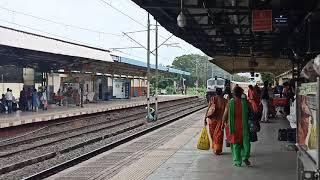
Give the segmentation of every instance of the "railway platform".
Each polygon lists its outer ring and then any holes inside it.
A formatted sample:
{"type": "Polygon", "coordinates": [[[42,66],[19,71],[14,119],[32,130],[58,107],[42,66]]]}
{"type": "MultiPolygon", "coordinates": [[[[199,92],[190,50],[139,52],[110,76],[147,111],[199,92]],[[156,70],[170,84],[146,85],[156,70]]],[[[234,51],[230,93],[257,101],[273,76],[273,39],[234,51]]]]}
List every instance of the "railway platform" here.
{"type": "MultiPolygon", "coordinates": [[[[88,114],[103,112],[111,110],[137,106],[146,105],[147,101],[146,102],[146,97],[138,97],[140,98],[122,99],[116,99],[108,101],[103,101],[94,103],[84,104],[84,107],[82,108],[78,106],[69,106],[67,107],[63,106],[59,106],[53,105],[46,111],[39,109],[38,112],[23,112],[19,111],[11,114],[0,114],[0,129],[4,128],[17,126],[25,124],[29,124],[37,122],[50,121],[62,118],[78,116],[88,114]]],[[[190,96],[174,95],[161,95],[158,102],[167,101],[189,97],[190,96]]],[[[154,102],[155,98],[151,96],[151,102],[154,102]]]]}
{"type": "Polygon", "coordinates": [[[243,167],[239,168],[233,167],[229,148],[224,147],[224,154],[220,156],[216,156],[210,151],[201,151],[196,149],[196,145],[199,134],[203,126],[203,117],[206,110],[201,110],[169,125],[159,129],[153,132],[140,137],[130,142],[126,143],[77,165],[63,171],[48,178],[49,180],[98,179],[127,180],[138,180],[143,179],[152,180],[185,179],[210,180],[208,179],[223,180],[227,179],[248,180],[268,180],[272,178],[274,180],[288,180],[296,178],[296,153],[287,149],[287,143],[277,141],[277,129],[288,127],[288,122],[283,119],[276,119],[267,124],[262,124],[262,129],[259,133],[259,141],[252,144],[251,160],[254,167],[243,167]]]}

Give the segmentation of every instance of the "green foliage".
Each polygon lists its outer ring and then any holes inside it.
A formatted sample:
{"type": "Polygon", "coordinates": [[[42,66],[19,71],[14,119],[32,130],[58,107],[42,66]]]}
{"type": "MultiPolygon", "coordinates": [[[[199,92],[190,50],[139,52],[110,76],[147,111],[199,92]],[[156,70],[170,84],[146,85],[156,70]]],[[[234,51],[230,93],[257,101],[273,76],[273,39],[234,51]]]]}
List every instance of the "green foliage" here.
{"type": "MultiPolygon", "coordinates": [[[[195,87],[191,88],[188,88],[187,91],[187,95],[197,95],[197,93],[195,87]]],[[[198,88],[198,96],[205,96],[206,94],[206,88],[202,87],[200,88],[198,88]]]]}
{"type": "Polygon", "coordinates": [[[199,79],[199,86],[201,86],[205,87],[206,85],[206,80],[210,78],[211,78],[212,74],[214,78],[214,76],[221,77],[228,77],[229,75],[228,73],[217,66],[209,62],[207,56],[202,56],[198,54],[190,54],[186,55],[183,55],[175,58],[172,64],[172,67],[178,69],[192,73],[191,74],[191,76],[188,76],[184,77],[186,80],[185,85],[188,87],[192,87],[196,86],[194,85],[197,79],[199,79]]]}
{"type": "Polygon", "coordinates": [[[166,93],[169,95],[171,95],[175,93],[175,87],[173,86],[168,86],[164,89],[166,89],[166,93]]]}
{"type": "MultiPolygon", "coordinates": [[[[179,79],[178,77],[178,79],[174,76],[168,75],[170,76],[158,75],[158,92],[160,92],[160,89],[165,89],[167,92],[167,94],[174,94],[175,92],[174,81],[178,81],[179,79]]],[[[152,76],[150,81],[151,85],[150,86],[150,90],[151,94],[155,94],[156,82],[156,76],[152,76]]]]}
{"type": "Polygon", "coordinates": [[[248,82],[249,80],[249,78],[245,76],[241,76],[237,74],[233,75],[233,80],[239,82],[248,82]]]}
{"type": "MultiPolygon", "coordinates": [[[[169,77],[165,77],[161,75],[159,75],[158,78],[158,88],[161,89],[166,89],[166,87],[171,86],[173,86],[175,78],[169,77]]],[[[156,85],[156,76],[153,76],[150,81],[152,87],[153,86],[155,89],[156,85]]]]}
{"type": "Polygon", "coordinates": [[[261,73],[261,78],[263,82],[268,81],[270,83],[271,82],[272,84],[274,77],[275,76],[271,73],[261,73]]]}

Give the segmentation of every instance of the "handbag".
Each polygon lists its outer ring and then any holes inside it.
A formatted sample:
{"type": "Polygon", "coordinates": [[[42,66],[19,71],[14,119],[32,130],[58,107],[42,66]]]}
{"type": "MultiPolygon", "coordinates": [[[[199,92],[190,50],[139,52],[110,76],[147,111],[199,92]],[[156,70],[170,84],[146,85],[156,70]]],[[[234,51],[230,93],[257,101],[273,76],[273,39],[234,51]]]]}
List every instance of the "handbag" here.
{"type": "Polygon", "coordinates": [[[250,142],[254,142],[258,141],[258,137],[256,132],[249,132],[249,140],[250,142]]]}
{"type": "Polygon", "coordinates": [[[216,99],[213,97],[212,96],[213,100],[213,103],[210,102],[209,105],[206,115],[206,117],[210,117],[209,118],[213,116],[214,116],[215,110],[216,99]]]}
{"type": "Polygon", "coordinates": [[[308,147],[311,149],[316,149],[317,147],[317,127],[313,124],[312,126],[310,135],[308,143],[308,147]]]}
{"type": "Polygon", "coordinates": [[[259,121],[258,121],[256,113],[255,113],[251,111],[250,110],[248,114],[248,118],[249,128],[250,132],[255,132],[255,133],[260,131],[261,129],[261,127],[259,121]]]}
{"type": "Polygon", "coordinates": [[[197,143],[197,149],[202,150],[209,150],[210,148],[210,144],[208,135],[207,130],[206,126],[205,128],[204,126],[201,132],[200,136],[197,143]]]}

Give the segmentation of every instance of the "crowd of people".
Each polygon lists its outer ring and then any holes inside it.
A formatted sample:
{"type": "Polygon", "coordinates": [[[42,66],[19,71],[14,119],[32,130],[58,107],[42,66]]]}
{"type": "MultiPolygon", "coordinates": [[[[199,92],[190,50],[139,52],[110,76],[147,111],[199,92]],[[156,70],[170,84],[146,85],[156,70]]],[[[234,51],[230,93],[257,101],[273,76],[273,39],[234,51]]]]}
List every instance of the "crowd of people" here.
{"type": "MultiPolygon", "coordinates": [[[[257,142],[258,138],[257,134],[260,130],[260,122],[267,123],[272,115],[275,115],[275,110],[273,106],[272,99],[275,98],[275,94],[279,94],[279,98],[286,98],[290,102],[294,100],[294,87],[289,84],[291,83],[286,83],[282,86],[277,84],[275,87],[265,81],[262,89],[257,85],[254,86],[250,85],[247,94],[245,94],[244,90],[236,84],[232,92],[230,88],[227,88],[223,94],[222,89],[218,88],[216,90],[216,95],[210,98],[209,105],[204,123],[208,128],[210,142],[212,150],[216,155],[220,155],[222,153],[224,138],[224,134],[226,134],[226,139],[227,145],[230,145],[232,156],[234,166],[239,167],[244,163],[247,166],[251,166],[251,162],[249,161],[251,146],[251,142],[257,142]]],[[[288,102],[288,105],[282,113],[288,114],[287,108],[290,108],[288,102]]]]}
{"type": "Polygon", "coordinates": [[[7,88],[7,92],[4,94],[2,94],[2,98],[0,102],[0,112],[2,113],[6,113],[10,114],[15,111],[19,110],[24,111],[32,111],[36,112],[40,108],[44,109],[42,110],[47,110],[48,105],[48,101],[46,88],[44,88],[40,91],[37,91],[37,89],[27,88],[28,89],[24,88],[20,92],[19,102],[16,98],[15,98],[13,94],[11,89],[7,88]]]}
{"type": "MultiPolygon", "coordinates": [[[[82,105],[81,104],[81,96],[80,92],[76,89],[71,87],[65,88],[65,91],[58,90],[57,93],[53,93],[49,94],[46,87],[39,87],[39,91],[35,88],[27,87],[29,88],[23,88],[20,92],[19,98],[15,98],[10,88],[7,88],[6,93],[2,94],[2,97],[0,101],[0,113],[6,113],[10,114],[15,111],[19,110],[24,111],[31,111],[36,112],[40,109],[47,110],[49,105],[48,98],[52,99],[55,104],[59,106],[63,105],[63,101],[73,103],[78,106],[82,105]]],[[[88,99],[83,99],[86,100],[88,99]]]]}

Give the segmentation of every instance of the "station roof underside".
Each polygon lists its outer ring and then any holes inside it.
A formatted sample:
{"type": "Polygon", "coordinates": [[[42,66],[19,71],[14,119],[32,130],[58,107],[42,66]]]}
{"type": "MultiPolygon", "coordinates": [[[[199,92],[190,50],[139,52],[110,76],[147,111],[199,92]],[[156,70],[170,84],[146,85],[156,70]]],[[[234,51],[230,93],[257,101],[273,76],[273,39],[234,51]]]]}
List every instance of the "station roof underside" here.
{"type": "Polygon", "coordinates": [[[179,28],[177,24],[177,17],[181,11],[180,0],[131,0],[142,8],[146,10],[165,28],[176,36],[195,46],[214,59],[214,63],[228,71],[233,73],[247,71],[267,71],[279,74],[286,71],[292,67],[288,66],[291,62],[293,51],[303,57],[307,51],[315,54],[320,52],[320,47],[316,44],[320,44],[320,35],[318,31],[320,27],[319,5],[317,0],[310,0],[306,1],[296,0],[183,0],[183,11],[187,18],[187,25],[183,28],[179,28]],[[272,31],[264,32],[252,32],[252,9],[268,9],[272,10],[273,16],[272,21],[275,17],[282,16],[287,18],[287,24],[284,26],[279,26],[273,25],[272,31]],[[254,57],[259,65],[253,68],[248,66],[251,57],[254,57]],[[307,32],[310,32],[311,42],[309,44],[307,32]],[[310,17],[310,31],[306,22],[310,17]],[[234,66],[234,61],[238,61],[234,66]]]}
{"type": "MultiPolygon", "coordinates": [[[[146,76],[147,70],[146,63],[122,57],[114,58],[108,50],[88,46],[65,41],[22,31],[0,26],[0,66],[32,67],[41,72],[50,72],[51,70],[56,71],[62,69],[66,72],[70,71],[91,72],[105,74],[111,74],[135,76],[146,76]],[[112,59],[118,59],[115,61],[112,59]],[[123,61],[118,61],[120,59],[123,61]]],[[[190,73],[170,68],[165,68],[160,65],[159,70],[160,73],[172,73],[184,75],[190,75],[190,73]]],[[[151,72],[154,72],[154,66],[151,67],[151,72]]]]}

